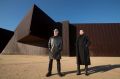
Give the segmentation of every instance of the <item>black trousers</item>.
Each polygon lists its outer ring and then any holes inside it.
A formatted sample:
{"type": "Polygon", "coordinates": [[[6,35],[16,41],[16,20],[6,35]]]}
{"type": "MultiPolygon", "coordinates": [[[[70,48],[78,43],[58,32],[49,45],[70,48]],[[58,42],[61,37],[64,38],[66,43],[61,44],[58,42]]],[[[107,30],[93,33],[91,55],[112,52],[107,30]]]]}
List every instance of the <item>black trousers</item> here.
{"type": "MultiPolygon", "coordinates": [[[[77,72],[80,73],[81,71],[80,70],[80,66],[81,65],[77,64],[77,72]]],[[[88,65],[85,65],[85,71],[87,74],[88,69],[88,65]]]]}
{"type": "MultiPolygon", "coordinates": [[[[61,68],[60,59],[55,60],[57,61],[57,69],[58,73],[61,73],[61,68]]],[[[49,62],[48,72],[51,73],[52,71],[52,69],[53,59],[50,59],[49,62]]]]}

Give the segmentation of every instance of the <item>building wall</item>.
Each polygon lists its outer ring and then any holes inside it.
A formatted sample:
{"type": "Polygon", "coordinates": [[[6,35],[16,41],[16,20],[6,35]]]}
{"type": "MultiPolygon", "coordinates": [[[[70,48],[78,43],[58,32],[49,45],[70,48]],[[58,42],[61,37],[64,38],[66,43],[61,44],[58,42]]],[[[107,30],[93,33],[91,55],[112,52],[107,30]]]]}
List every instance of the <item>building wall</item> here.
{"type": "Polygon", "coordinates": [[[14,33],[14,34],[2,52],[2,54],[17,54],[32,55],[46,55],[48,54],[48,50],[47,45],[48,39],[50,36],[55,23],[55,22],[41,10],[40,10],[35,4],[32,8],[23,19],[17,27],[14,33]]]}
{"type": "Polygon", "coordinates": [[[75,45],[76,39],[79,34],[79,30],[82,29],[85,31],[85,32],[89,37],[91,41],[91,46],[89,47],[91,56],[120,56],[120,35],[119,37],[120,31],[120,23],[105,23],[87,24],[71,24],[67,21],[60,22],[56,22],[53,20],[45,13],[41,10],[35,5],[34,5],[30,11],[23,19],[18,26],[15,31],[14,34],[8,43],[6,41],[6,45],[3,51],[2,50],[2,54],[17,54],[36,55],[48,55],[48,51],[47,44],[50,37],[51,36],[53,35],[53,29],[57,28],[60,30],[60,34],[63,38],[63,48],[62,55],[69,56],[75,56],[76,52],[76,48],[75,45]]]}
{"type": "Polygon", "coordinates": [[[94,24],[75,24],[76,28],[76,33],[77,37],[79,34],[79,30],[82,29],[85,31],[85,32],[89,37],[91,41],[90,51],[90,55],[93,56],[120,56],[120,35],[119,37],[120,31],[120,23],[98,23],[94,24]]]}
{"type": "Polygon", "coordinates": [[[14,33],[15,32],[4,29],[0,28],[0,54],[5,47],[13,35],[14,33]]]}

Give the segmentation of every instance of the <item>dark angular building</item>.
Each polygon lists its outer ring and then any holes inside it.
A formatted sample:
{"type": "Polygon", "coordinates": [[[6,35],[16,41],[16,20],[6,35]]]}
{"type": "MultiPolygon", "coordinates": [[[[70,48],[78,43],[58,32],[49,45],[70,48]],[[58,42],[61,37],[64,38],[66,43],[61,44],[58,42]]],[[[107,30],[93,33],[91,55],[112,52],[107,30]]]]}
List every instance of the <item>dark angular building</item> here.
{"type": "Polygon", "coordinates": [[[101,23],[83,24],[72,24],[68,22],[70,21],[57,22],[52,19],[45,13],[41,10],[35,5],[34,5],[30,11],[28,13],[23,19],[18,26],[14,32],[14,34],[10,40],[7,44],[5,48],[3,49],[2,54],[13,54],[38,55],[48,55],[48,50],[47,46],[48,40],[52,35],[53,31],[54,28],[58,28],[60,31],[60,35],[62,36],[63,40],[63,48],[62,55],[67,56],[74,56],[76,55],[75,44],[76,38],[78,35],[80,29],[83,29],[85,32],[89,37],[91,41],[90,51],[90,55],[93,56],[120,56],[120,49],[119,51],[120,45],[119,47],[120,41],[120,36],[119,38],[120,30],[120,23],[101,23]]]}
{"type": "Polygon", "coordinates": [[[0,54],[5,47],[13,35],[15,33],[13,31],[5,30],[7,29],[0,28],[0,54]]]}
{"type": "Polygon", "coordinates": [[[54,28],[59,28],[60,30],[60,27],[57,27],[61,24],[59,23],[58,23],[53,20],[46,14],[35,5],[32,8],[19,24],[14,32],[14,34],[7,45],[6,46],[2,52],[2,54],[19,54],[36,55],[44,55],[48,54],[47,45],[49,37],[52,35],[52,32],[54,28]]]}

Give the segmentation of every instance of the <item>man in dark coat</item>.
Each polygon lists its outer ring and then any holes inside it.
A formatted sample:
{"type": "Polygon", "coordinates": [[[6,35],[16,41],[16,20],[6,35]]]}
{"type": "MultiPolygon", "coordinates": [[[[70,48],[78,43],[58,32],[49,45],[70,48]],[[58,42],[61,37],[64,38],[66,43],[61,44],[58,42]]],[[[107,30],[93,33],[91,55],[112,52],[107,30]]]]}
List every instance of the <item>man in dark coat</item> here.
{"type": "Polygon", "coordinates": [[[85,74],[88,75],[88,71],[87,73],[88,69],[88,65],[92,64],[90,62],[89,48],[88,48],[90,43],[88,38],[89,37],[85,35],[83,30],[80,30],[79,33],[80,34],[76,41],[76,50],[77,64],[77,75],[80,75],[81,73],[80,69],[80,65],[85,65],[85,74]]]}
{"type": "Polygon", "coordinates": [[[58,35],[59,32],[58,29],[55,29],[54,32],[54,36],[50,37],[48,44],[49,54],[49,62],[48,73],[46,75],[47,77],[51,76],[52,66],[53,60],[54,58],[57,62],[57,68],[58,74],[59,76],[63,76],[61,73],[61,66],[60,62],[61,56],[62,46],[63,48],[62,44],[63,46],[62,42],[62,38],[59,36],[58,35]]]}

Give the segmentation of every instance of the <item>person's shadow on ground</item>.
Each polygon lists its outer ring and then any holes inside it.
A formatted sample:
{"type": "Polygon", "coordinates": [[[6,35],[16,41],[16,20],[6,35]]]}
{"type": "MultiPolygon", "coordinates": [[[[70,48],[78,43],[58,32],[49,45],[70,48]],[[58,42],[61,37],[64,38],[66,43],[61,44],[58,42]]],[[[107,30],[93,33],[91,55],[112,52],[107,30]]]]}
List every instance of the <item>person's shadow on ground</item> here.
{"type": "Polygon", "coordinates": [[[91,67],[89,69],[89,74],[93,74],[99,72],[105,72],[116,68],[120,68],[120,64],[110,65],[111,64],[107,65],[104,65],[91,67]]]}
{"type": "MultiPolygon", "coordinates": [[[[103,65],[91,67],[88,68],[88,71],[89,75],[92,74],[99,72],[105,72],[116,68],[120,68],[120,64],[110,65],[111,64],[107,65],[103,65]]],[[[73,71],[61,72],[65,75],[73,73],[76,73],[78,71],[76,70],[73,71]]],[[[81,71],[84,71],[84,69],[81,69],[81,71]]],[[[84,74],[83,72],[82,74],[84,74]]]]}

